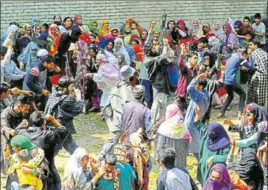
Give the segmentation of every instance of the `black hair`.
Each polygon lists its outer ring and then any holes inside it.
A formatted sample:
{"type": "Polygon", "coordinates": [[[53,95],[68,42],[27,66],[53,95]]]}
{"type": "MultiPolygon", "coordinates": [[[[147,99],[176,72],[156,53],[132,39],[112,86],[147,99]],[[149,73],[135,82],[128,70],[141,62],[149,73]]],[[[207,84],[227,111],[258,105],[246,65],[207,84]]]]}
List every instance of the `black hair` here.
{"type": "Polygon", "coordinates": [[[0,53],[1,56],[5,56],[7,52],[8,48],[5,46],[1,46],[0,53]]]}
{"type": "Polygon", "coordinates": [[[209,66],[211,69],[214,65],[216,61],[217,57],[218,56],[214,53],[205,52],[204,55],[204,57],[208,56],[210,60],[209,66]]]}
{"type": "Polygon", "coordinates": [[[117,161],[117,159],[116,155],[112,153],[108,153],[105,157],[105,160],[106,164],[113,165],[115,165],[117,161]]]}
{"type": "Polygon", "coordinates": [[[43,112],[39,111],[34,111],[30,116],[30,123],[35,126],[37,127],[41,127],[44,123],[44,116],[43,112]]]}
{"type": "Polygon", "coordinates": [[[172,21],[173,22],[175,26],[174,29],[175,31],[176,23],[174,20],[170,20],[167,24],[167,29],[169,29],[169,25],[172,21]]]}
{"type": "Polygon", "coordinates": [[[207,79],[202,79],[198,81],[198,85],[203,86],[203,89],[206,88],[208,81],[207,83],[207,79]]]}
{"type": "Polygon", "coordinates": [[[89,50],[93,50],[97,55],[99,49],[98,48],[95,44],[90,44],[88,47],[89,50]]]}
{"type": "Polygon", "coordinates": [[[10,87],[11,86],[7,83],[5,82],[2,82],[0,88],[0,94],[7,92],[10,87]]]}
{"type": "Polygon", "coordinates": [[[253,39],[252,42],[255,46],[256,44],[258,48],[261,46],[260,42],[255,39],[253,39]]]}
{"type": "Polygon", "coordinates": [[[109,44],[107,43],[112,43],[112,44],[114,48],[114,40],[112,39],[107,39],[105,46],[105,47],[109,44]]]}
{"type": "Polygon", "coordinates": [[[49,63],[55,63],[55,59],[52,55],[48,55],[48,57],[47,55],[43,61],[49,63]]]}
{"type": "Polygon", "coordinates": [[[27,96],[22,94],[20,95],[19,95],[17,99],[16,104],[27,104],[31,105],[32,98],[29,96],[27,96]]]}
{"type": "Polygon", "coordinates": [[[67,19],[70,19],[72,22],[73,24],[73,19],[70,17],[66,17],[63,19],[63,23],[66,22],[67,19]]]}
{"type": "Polygon", "coordinates": [[[63,88],[68,88],[68,87],[71,83],[71,81],[68,76],[64,76],[60,78],[58,84],[58,88],[65,89],[63,88]]]}
{"type": "Polygon", "coordinates": [[[198,42],[201,43],[208,44],[208,39],[206,37],[202,37],[198,39],[198,42]]]}
{"type": "Polygon", "coordinates": [[[163,149],[165,150],[161,153],[160,152],[160,157],[159,161],[161,161],[164,166],[169,169],[169,168],[173,168],[174,166],[175,161],[176,157],[176,153],[175,152],[171,147],[167,146],[163,149]]]}
{"type": "Polygon", "coordinates": [[[251,21],[250,17],[246,16],[245,16],[243,20],[248,20],[250,22],[251,21]]]}
{"type": "Polygon", "coordinates": [[[72,28],[72,31],[70,37],[71,35],[71,40],[73,43],[77,42],[79,37],[82,33],[81,29],[77,26],[76,26],[72,28]]]}
{"type": "Polygon", "coordinates": [[[62,24],[62,20],[61,16],[55,15],[53,16],[53,20],[54,22],[53,23],[59,26],[60,25],[62,24]],[[60,19],[60,21],[54,21],[56,17],[59,17],[60,19]]]}
{"type": "Polygon", "coordinates": [[[254,16],[254,18],[261,19],[261,14],[260,13],[256,13],[254,16]]]}
{"type": "Polygon", "coordinates": [[[41,25],[43,26],[41,27],[45,27],[47,31],[49,29],[49,25],[46,23],[45,23],[41,25]]]}
{"type": "Polygon", "coordinates": [[[246,35],[250,35],[252,38],[253,40],[254,36],[254,33],[250,31],[248,31],[244,34],[246,35]]]}

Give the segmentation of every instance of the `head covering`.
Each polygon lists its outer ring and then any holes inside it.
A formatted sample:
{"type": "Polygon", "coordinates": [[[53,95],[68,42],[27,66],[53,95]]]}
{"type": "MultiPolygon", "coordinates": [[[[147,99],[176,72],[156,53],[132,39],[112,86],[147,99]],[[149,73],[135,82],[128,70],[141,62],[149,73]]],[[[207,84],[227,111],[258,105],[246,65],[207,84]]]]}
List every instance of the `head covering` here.
{"type": "Polygon", "coordinates": [[[80,14],[76,14],[74,17],[73,22],[74,20],[74,24],[77,20],[81,19],[82,21],[82,16],[80,14]]]}
{"type": "Polygon", "coordinates": [[[165,120],[160,126],[157,132],[162,135],[171,138],[178,139],[182,139],[188,131],[188,130],[185,124],[183,123],[184,119],[182,115],[181,111],[177,105],[178,104],[171,104],[166,107],[165,120]]]}
{"type": "Polygon", "coordinates": [[[200,28],[199,21],[197,20],[193,20],[191,24],[191,28],[193,33],[197,33],[198,32],[200,28]],[[198,23],[198,27],[196,28],[195,29],[193,23],[196,22],[198,23]]]}
{"type": "Polygon", "coordinates": [[[27,65],[25,66],[30,68],[26,68],[26,71],[30,69],[31,65],[34,64],[37,59],[37,53],[39,49],[38,45],[36,43],[32,42],[30,42],[23,51],[18,57],[18,61],[22,62],[27,65]],[[34,50],[36,51],[33,51],[34,50]]]}
{"type": "Polygon", "coordinates": [[[48,51],[45,49],[40,49],[37,53],[37,57],[43,57],[48,56],[48,51]]]}
{"type": "Polygon", "coordinates": [[[88,50],[92,50],[97,54],[99,49],[98,48],[95,44],[91,44],[88,46],[88,50]]]}
{"type": "Polygon", "coordinates": [[[226,36],[224,44],[225,43],[226,46],[227,44],[228,46],[229,36],[233,31],[231,25],[229,23],[225,23],[227,24],[224,24],[224,26],[226,29],[226,36]]]}
{"type": "Polygon", "coordinates": [[[264,108],[260,106],[255,103],[251,103],[251,104],[246,105],[246,110],[251,112],[252,113],[253,113],[255,123],[257,124],[263,121],[267,121],[268,118],[266,112],[264,108]]]}
{"type": "Polygon", "coordinates": [[[129,65],[130,65],[131,61],[130,62],[130,57],[124,45],[124,43],[123,39],[119,38],[116,38],[114,41],[114,47],[113,51],[115,55],[118,55],[120,53],[124,54],[126,63],[129,65]],[[119,41],[122,45],[120,49],[118,49],[117,50],[116,45],[119,41]]]}
{"type": "Polygon", "coordinates": [[[89,35],[90,33],[90,31],[88,27],[89,26],[83,25],[79,27],[81,28],[80,29],[82,33],[87,34],[89,35]]]}
{"type": "Polygon", "coordinates": [[[11,139],[11,146],[21,147],[19,148],[24,149],[28,149],[26,150],[30,151],[35,148],[36,148],[36,145],[33,144],[29,138],[22,135],[17,135],[11,139]]]}
{"type": "Polygon", "coordinates": [[[99,29],[95,28],[94,30],[93,28],[93,24],[96,23],[98,27],[98,24],[96,20],[89,20],[88,27],[90,31],[96,35],[99,35],[100,32],[99,29]]]}
{"type": "Polygon", "coordinates": [[[262,190],[262,189],[264,182],[264,175],[263,170],[259,161],[256,155],[256,150],[253,148],[244,148],[242,154],[241,161],[240,159],[239,163],[232,163],[228,165],[228,169],[235,170],[233,171],[237,172],[240,177],[244,182],[250,186],[252,186],[254,190],[262,190]]]}
{"type": "Polygon", "coordinates": [[[1,56],[5,56],[5,55],[7,52],[8,48],[5,46],[1,46],[0,56],[1,54],[1,56]]]}
{"type": "Polygon", "coordinates": [[[179,27],[179,26],[178,27],[179,29],[185,32],[187,32],[187,28],[184,20],[183,19],[179,19],[177,22],[178,25],[182,25],[182,26],[179,27]]]}
{"type": "Polygon", "coordinates": [[[77,176],[74,174],[76,174],[82,170],[82,168],[80,164],[80,161],[84,158],[82,157],[88,156],[88,153],[86,149],[79,147],[78,147],[72,155],[71,155],[67,164],[65,167],[64,174],[64,178],[66,177],[77,176]]]}
{"type": "Polygon", "coordinates": [[[134,96],[136,99],[140,99],[144,97],[145,93],[145,89],[144,86],[140,85],[136,85],[134,88],[134,96]]]}
{"type": "Polygon", "coordinates": [[[210,123],[208,127],[208,131],[207,146],[208,150],[213,151],[214,151],[225,148],[225,147],[230,146],[230,140],[227,133],[226,132],[221,124],[217,123],[210,123]],[[211,134],[208,132],[214,132],[214,134],[211,133],[211,134]]]}
{"type": "MultiPolygon", "coordinates": [[[[1,38],[1,43],[3,43],[6,39],[11,31],[14,31],[14,33],[19,29],[18,26],[17,26],[13,24],[13,25],[8,26],[6,30],[2,33],[1,38]]],[[[15,39],[12,39],[13,43],[15,42],[15,39]]]]}
{"type": "Polygon", "coordinates": [[[245,190],[250,190],[248,186],[247,185],[234,170],[228,170],[229,175],[231,180],[232,188],[232,189],[245,190]]]}
{"type": "Polygon", "coordinates": [[[129,138],[129,143],[130,141],[131,146],[136,147],[140,147],[140,146],[142,142],[142,135],[140,133],[136,132],[134,133],[132,133],[129,138]]]}
{"type": "Polygon", "coordinates": [[[210,173],[214,170],[219,172],[221,175],[220,179],[218,180],[211,179],[211,177],[210,177],[207,179],[203,188],[205,190],[230,190],[232,189],[231,184],[231,180],[227,170],[224,164],[216,164],[211,168],[210,173]]]}
{"type": "Polygon", "coordinates": [[[134,75],[135,71],[135,69],[128,65],[124,65],[120,70],[121,75],[123,79],[123,80],[127,80],[134,75]]]}
{"type": "Polygon", "coordinates": [[[234,23],[234,27],[239,27],[239,29],[242,25],[243,24],[241,20],[236,20],[234,23]]]}
{"type": "Polygon", "coordinates": [[[109,23],[109,20],[103,20],[102,25],[101,23],[100,34],[103,35],[108,34],[110,31],[110,29],[105,27],[105,25],[104,27],[105,23],[109,23]]]}

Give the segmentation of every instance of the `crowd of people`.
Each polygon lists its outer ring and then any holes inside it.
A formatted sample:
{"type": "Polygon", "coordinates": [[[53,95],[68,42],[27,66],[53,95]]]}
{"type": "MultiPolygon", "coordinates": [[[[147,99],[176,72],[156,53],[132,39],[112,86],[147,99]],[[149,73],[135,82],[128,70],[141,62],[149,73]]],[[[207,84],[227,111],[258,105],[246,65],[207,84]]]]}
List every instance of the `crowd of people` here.
{"type": "Polygon", "coordinates": [[[1,77],[0,98],[1,120],[1,173],[7,177],[5,189],[10,190],[127,190],[148,190],[153,160],[159,162],[159,174],[156,182],[157,190],[196,190],[200,187],[205,190],[257,190],[268,189],[268,138],[267,115],[267,72],[268,66],[265,33],[266,26],[262,21],[260,13],[256,13],[253,17],[246,16],[241,20],[234,21],[229,17],[221,23],[201,23],[197,20],[192,21],[188,27],[183,19],[166,21],[166,14],[158,27],[155,19],[151,22],[148,30],[139,25],[134,19],[128,18],[118,27],[110,27],[109,20],[103,20],[101,24],[91,19],[87,26],[80,14],[62,19],[59,15],[53,17],[52,23],[42,23],[34,17],[31,24],[26,24],[22,27],[19,23],[13,22],[1,34],[1,77]],[[85,147],[79,147],[73,138],[76,130],[72,120],[80,114],[88,115],[89,112],[96,112],[108,126],[110,136],[96,157],[90,156],[85,147]],[[63,147],[71,155],[61,178],[55,164],[55,157],[63,147]],[[197,179],[193,180],[186,168],[186,159],[188,154],[192,154],[198,160],[197,179]],[[239,97],[237,116],[238,123],[233,122],[226,112],[230,107],[234,98],[234,91],[239,97]],[[217,119],[224,118],[224,124],[211,121],[212,110],[218,110],[217,119]],[[231,134],[238,134],[239,138],[233,138],[231,134]],[[154,158],[150,153],[153,148],[154,158]]]}

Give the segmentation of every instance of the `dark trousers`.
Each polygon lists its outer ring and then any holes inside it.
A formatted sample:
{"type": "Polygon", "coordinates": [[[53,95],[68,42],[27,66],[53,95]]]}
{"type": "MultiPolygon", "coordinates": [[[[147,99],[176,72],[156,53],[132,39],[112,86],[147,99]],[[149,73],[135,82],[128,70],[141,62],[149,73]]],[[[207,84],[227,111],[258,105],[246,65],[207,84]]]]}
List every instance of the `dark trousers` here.
{"type": "Polygon", "coordinates": [[[242,112],[244,108],[245,104],[246,96],[246,94],[242,87],[236,83],[232,85],[225,85],[225,88],[228,94],[228,98],[227,99],[224,103],[224,105],[222,109],[221,108],[221,113],[225,113],[228,107],[231,103],[234,97],[234,92],[235,92],[240,96],[239,105],[239,111],[241,111],[242,112]]]}

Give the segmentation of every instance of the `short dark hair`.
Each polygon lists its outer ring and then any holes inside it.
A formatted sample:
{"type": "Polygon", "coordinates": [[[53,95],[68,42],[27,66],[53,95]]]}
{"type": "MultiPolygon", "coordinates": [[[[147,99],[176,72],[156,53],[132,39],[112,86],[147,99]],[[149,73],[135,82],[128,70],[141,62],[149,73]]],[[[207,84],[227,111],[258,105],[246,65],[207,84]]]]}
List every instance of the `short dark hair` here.
{"type": "Polygon", "coordinates": [[[170,166],[174,166],[176,157],[176,153],[175,153],[174,149],[170,148],[172,147],[167,146],[162,150],[164,151],[160,153],[160,157],[159,161],[163,163],[166,166],[164,167],[170,166]]]}
{"type": "Polygon", "coordinates": [[[41,127],[44,123],[44,114],[40,111],[34,111],[30,116],[30,123],[35,126],[37,127],[41,127]]]}
{"type": "Polygon", "coordinates": [[[55,59],[52,55],[48,55],[44,60],[44,62],[51,63],[55,63],[55,59]]]}
{"type": "Polygon", "coordinates": [[[45,23],[41,25],[43,26],[41,27],[45,27],[47,31],[49,29],[49,25],[46,23],[45,23]]]}
{"type": "Polygon", "coordinates": [[[259,41],[255,39],[253,39],[252,42],[254,45],[257,45],[257,47],[261,47],[259,46],[261,45],[259,41]]]}
{"type": "Polygon", "coordinates": [[[250,17],[246,16],[245,16],[243,20],[246,20],[251,21],[250,17]]]}
{"type": "Polygon", "coordinates": [[[18,154],[18,158],[22,159],[25,163],[26,162],[30,160],[31,158],[31,156],[28,150],[27,149],[24,149],[20,150],[18,154]]]}
{"type": "Polygon", "coordinates": [[[29,96],[27,96],[22,94],[18,96],[16,104],[27,104],[31,105],[32,98],[29,96]]]}
{"type": "Polygon", "coordinates": [[[5,82],[2,82],[0,88],[0,94],[7,92],[10,87],[11,86],[7,83],[5,82]]]}
{"type": "Polygon", "coordinates": [[[202,79],[198,81],[198,85],[203,86],[203,89],[206,88],[208,81],[207,83],[207,79],[202,79]]]}
{"type": "Polygon", "coordinates": [[[261,14],[260,13],[256,13],[254,16],[254,18],[261,19],[261,14]]]}
{"type": "Polygon", "coordinates": [[[105,160],[106,164],[113,165],[115,165],[117,161],[117,159],[116,155],[112,153],[108,153],[105,157],[105,160]]]}
{"type": "Polygon", "coordinates": [[[208,39],[206,37],[203,37],[199,38],[198,42],[201,43],[199,42],[204,43],[208,44],[208,39]]]}

